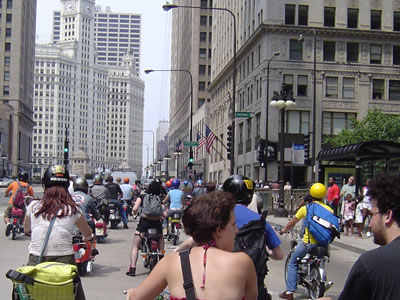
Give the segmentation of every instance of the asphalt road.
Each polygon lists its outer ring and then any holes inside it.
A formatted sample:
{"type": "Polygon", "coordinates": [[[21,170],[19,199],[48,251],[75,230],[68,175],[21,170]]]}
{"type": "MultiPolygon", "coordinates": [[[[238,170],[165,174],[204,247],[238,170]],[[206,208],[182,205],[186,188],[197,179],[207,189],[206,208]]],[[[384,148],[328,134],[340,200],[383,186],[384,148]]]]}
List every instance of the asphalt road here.
{"type": "MultiPolygon", "coordinates": [[[[136,277],[129,277],[125,275],[129,264],[129,256],[131,248],[133,235],[137,222],[129,219],[129,229],[125,230],[119,224],[119,228],[111,231],[109,236],[104,243],[97,245],[100,253],[96,258],[92,274],[83,277],[83,286],[88,300],[97,299],[126,299],[122,292],[125,289],[138,286],[148,274],[148,270],[143,268],[143,265],[139,258],[136,277]]],[[[326,266],[329,281],[333,281],[334,285],[326,294],[336,299],[342,288],[350,268],[359,256],[359,254],[335,246],[331,246],[331,260],[326,266]]],[[[14,241],[4,235],[5,224],[0,225],[0,244],[2,245],[0,249],[0,264],[3,275],[10,269],[14,269],[26,264],[28,257],[28,248],[29,238],[24,236],[20,236],[14,241]]],[[[266,279],[266,283],[274,299],[279,299],[278,294],[285,289],[284,279],[283,275],[284,261],[268,261],[269,273],[266,279]]],[[[11,295],[12,284],[4,275],[0,277],[0,283],[1,299],[9,299],[8,295],[11,295]]],[[[0,190],[0,214],[2,217],[7,201],[4,196],[3,190],[0,190]]],[[[294,299],[308,299],[304,288],[299,287],[294,299]]],[[[289,249],[290,236],[282,237],[282,247],[286,254],[289,249]]],[[[40,186],[35,186],[34,191],[41,197],[42,190],[40,186]]],[[[173,247],[170,243],[166,243],[166,247],[167,253],[172,251],[173,247]]]]}

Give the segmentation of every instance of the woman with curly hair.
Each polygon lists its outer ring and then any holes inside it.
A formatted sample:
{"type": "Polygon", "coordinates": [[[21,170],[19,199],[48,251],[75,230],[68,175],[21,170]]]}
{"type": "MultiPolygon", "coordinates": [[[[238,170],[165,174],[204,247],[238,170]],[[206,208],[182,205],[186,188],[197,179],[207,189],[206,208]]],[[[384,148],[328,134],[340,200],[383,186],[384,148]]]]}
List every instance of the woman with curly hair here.
{"type": "MultiPolygon", "coordinates": [[[[91,241],[94,237],[90,228],[82,212],[71,196],[68,191],[69,181],[69,175],[67,170],[62,165],[57,165],[48,167],[41,181],[44,187],[44,194],[43,199],[32,201],[27,208],[24,224],[24,229],[26,234],[31,236],[31,241],[29,245],[29,258],[28,265],[37,265],[43,244],[51,220],[55,217],[55,222],[42,258],[41,262],[52,261],[75,265],[75,260],[72,242],[75,226],[77,226],[85,239],[91,241]]],[[[85,299],[81,283],[80,283],[76,299],[85,299]]]]}
{"type": "MultiPolygon", "coordinates": [[[[234,212],[235,202],[229,193],[216,191],[195,198],[190,206],[185,209],[182,220],[184,227],[185,233],[191,236],[198,246],[192,248],[188,258],[190,267],[189,272],[193,279],[193,291],[197,299],[226,299],[230,300],[251,299],[257,299],[257,288],[255,268],[253,263],[247,254],[241,252],[233,253],[235,236],[238,231],[236,224],[234,212]]],[[[167,285],[171,295],[170,299],[186,299],[187,295],[183,285],[184,279],[182,271],[181,258],[183,253],[175,253],[170,254],[160,261],[146,279],[135,289],[128,289],[128,299],[154,299],[167,285]]]]}

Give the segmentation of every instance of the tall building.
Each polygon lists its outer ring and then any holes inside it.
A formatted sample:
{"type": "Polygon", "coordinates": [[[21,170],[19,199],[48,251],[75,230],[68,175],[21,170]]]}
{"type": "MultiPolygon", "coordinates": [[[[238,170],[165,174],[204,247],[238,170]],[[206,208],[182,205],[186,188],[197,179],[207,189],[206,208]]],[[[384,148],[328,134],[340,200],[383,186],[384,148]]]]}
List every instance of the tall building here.
{"type": "Polygon", "coordinates": [[[33,158],[34,174],[39,173],[49,164],[62,163],[64,142],[67,134],[71,154],[81,150],[89,156],[89,171],[117,169],[122,163],[137,171],[140,177],[142,152],[137,150],[135,144],[141,141],[143,121],[144,84],[136,71],[136,60],[130,53],[126,53],[117,66],[100,65],[97,61],[94,39],[95,0],[61,0],[63,7],[59,16],[59,39],[44,45],[37,45],[36,51],[35,74],[35,120],[37,124],[34,129],[33,158]]]}
{"type": "MultiPolygon", "coordinates": [[[[121,64],[124,56],[129,53],[135,58],[136,62],[135,61],[136,72],[139,73],[140,67],[141,24],[141,15],[132,13],[120,13],[112,12],[110,7],[106,7],[106,11],[102,11],[101,6],[95,6],[95,13],[94,40],[96,44],[97,58],[98,63],[115,66],[121,64]]],[[[60,41],[61,36],[61,32],[60,28],[61,24],[61,11],[53,11],[53,27],[52,40],[54,43],[60,41]]]]}
{"type": "MultiPolygon", "coordinates": [[[[180,70],[185,70],[191,73],[191,77],[187,72],[171,72],[170,105],[169,142],[169,147],[170,153],[175,152],[175,148],[178,142],[189,141],[190,135],[190,118],[193,117],[192,140],[196,142],[197,132],[201,135],[205,135],[205,126],[209,121],[207,103],[211,100],[207,90],[210,80],[211,71],[212,11],[203,9],[182,9],[178,8],[171,11],[173,15],[172,20],[171,69],[180,70]],[[190,115],[191,96],[193,97],[193,116],[190,115]],[[191,95],[191,84],[193,85],[193,95],[191,95]]],[[[189,159],[189,148],[185,147],[183,155],[175,156],[176,162],[172,161],[170,171],[176,172],[175,165],[179,172],[178,176],[181,178],[189,177],[189,171],[187,167],[189,159]]],[[[193,170],[192,177],[201,177],[203,172],[207,169],[205,150],[202,148],[195,158],[195,163],[193,170]]],[[[212,1],[210,0],[201,0],[198,7],[212,7],[212,1]]],[[[187,1],[179,0],[174,4],[183,5],[187,4],[187,1]]],[[[192,151],[195,152],[194,146],[192,151]]]]}
{"type": "Polygon", "coordinates": [[[0,1],[0,68],[2,71],[0,74],[0,132],[1,162],[0,166],[2,170],[0,174],[9,176],[18,174],[18,169],[30,169],[29,161],[31,157],[33,118],[33,102],[34,68],[36,13],[37,4],[36,0],[29,1],[17,0],[9,0],[5,1],[0,1]]]}

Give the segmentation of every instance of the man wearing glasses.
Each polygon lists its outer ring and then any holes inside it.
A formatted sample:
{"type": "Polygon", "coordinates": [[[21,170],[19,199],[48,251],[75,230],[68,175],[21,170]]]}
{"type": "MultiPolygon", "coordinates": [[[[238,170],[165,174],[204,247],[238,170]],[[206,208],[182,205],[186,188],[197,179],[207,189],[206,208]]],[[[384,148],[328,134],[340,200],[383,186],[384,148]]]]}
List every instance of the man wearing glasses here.
{"type": "MultiPolygon", "coordinates": [[[[382,246],[361,255],[352,268],[349,274],[342,292],[338,299],[340,300],[355,299],[372,299],[376,300],[393,299],[400,299],[400,278],[399,274],[400,266],[400,261],[399,257],[400,249],[400,190],[398,186],[400,179],[400,173],[394,174],[385,174],[377,175],[374,179],[370,180],[368,194],[372,198],[371,221],[371,229],[375,243],[382,246]]],[[[323,297],[324,300],[331,299],[328,297],[323,297]]]]}

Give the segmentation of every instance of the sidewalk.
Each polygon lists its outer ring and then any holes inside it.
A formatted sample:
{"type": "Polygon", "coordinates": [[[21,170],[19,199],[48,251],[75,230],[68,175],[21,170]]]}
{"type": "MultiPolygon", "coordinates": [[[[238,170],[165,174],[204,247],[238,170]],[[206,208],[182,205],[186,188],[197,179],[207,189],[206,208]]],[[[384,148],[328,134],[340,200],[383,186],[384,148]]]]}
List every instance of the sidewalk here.
{"type": "MultiPolygon", "coordinates": [[[[331,245],[350,251],[360,254],[373,249],[380,247],[373,243],[373,237],[367,238],[365,233],[362,239],[351,236],[353,237],[348,236],[344,236],[344,233],[341,233],[340,239],[335,239],[331,245]]],[[[272,215],[268,215],[266,220],[273,226],[279,225],[284,226],[287,224],[290,219],[283,217],[275,217],[272,215]]],[[[296,226],[300,223],[299,222],[296,226]]]]}

